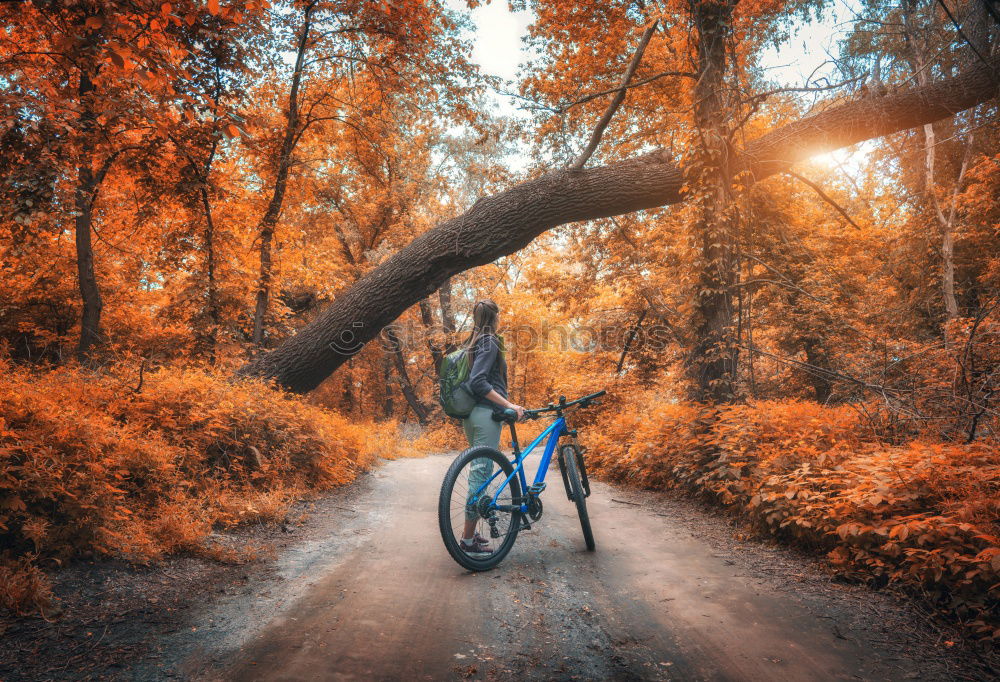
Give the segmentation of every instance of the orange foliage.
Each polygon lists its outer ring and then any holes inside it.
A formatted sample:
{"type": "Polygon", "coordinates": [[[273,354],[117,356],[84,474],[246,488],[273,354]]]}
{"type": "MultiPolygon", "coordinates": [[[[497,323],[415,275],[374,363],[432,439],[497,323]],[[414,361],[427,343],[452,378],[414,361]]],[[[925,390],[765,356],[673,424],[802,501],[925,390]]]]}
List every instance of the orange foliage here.
{"type": "Polygon", "coordinates": [[[393,455],[396,433],[395,422],[372,423],[352,421],[256,382],[230,383],[201,371],[164,369],[146,375],[140,391],[111,373],[93,375],[71,368],[42,373],[17,368],[4,361],[0,370],[0,541],[6,549],[4,575],[18,575],[17,582],[4,580],[3,604],[20,612],[45,603],[44,581],[27,557],[60,561],[77,556],[108,555],[141,562],[182,550],[224,558],[219,549],[204,541],[212,530],[251,521],[283,518],[290,502],[303,495],[347,483],[372,466],[378,454],[393,455]]]}
{"type": "Polygon", "coordinates": [[[423,454],[437,453],[455,450],[464,450],[468,445],[461,425],[453,420],[448,419],[432,426],[423,431],[418,437],[408,444],[415,452],[423,454]]]}
{"type": "Polygon", "coordinates": [[[892,582],[928,595],[982,636],[1000,638],[996,609],[1000,601],[1000,450],[995,442],[961,445],[916,441],[888,447],[873,435],[859,412],[847,407],[830,408],[796,401],[769,401],[715,408],[688,404],[665,404],[647,396],[633,413],[606,410],[599,420],[603,428],[587,430],[588,460],[598,472],[612,479],[649,487],[680,487],[705,495],[731,508],[758,531],[826,553],[831,566],[839,575],[880,585],[892,582]]]}

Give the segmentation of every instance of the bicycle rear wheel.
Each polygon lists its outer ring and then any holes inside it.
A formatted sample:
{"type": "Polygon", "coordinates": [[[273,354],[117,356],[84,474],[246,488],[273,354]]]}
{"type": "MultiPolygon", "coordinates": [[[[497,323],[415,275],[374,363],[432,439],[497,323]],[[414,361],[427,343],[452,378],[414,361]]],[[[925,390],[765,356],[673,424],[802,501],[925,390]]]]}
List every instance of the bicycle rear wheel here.
{"type": "Polygon", "coordinates": [[[514,471],[512,463],[500,452],[487,446],[476,446],[460,454],[446,472],[439,495],[439,526],[444,543],[449,553],[458,564],[471,571],[484,571],[494,568],[510,552],[520,528],[522,519],[521,511],[489,509],[489,504],[496,495],[498,505],[510,507],[521,498],[520,481],[516,475],[505,485],[506,478],[514,471]],[[469,525],[476,533],[488,542],[478,548],[489,551],[475,551],[463,547],[460,541],[469,525]],[[477,495],[477,491],[485,484],[485,488],[477,495]]]}
{"type": "Polygon", "coordinates": [[[564,481],[567,485],[567,491],[571,499],[575,504],[580,521],[587,549],[591,552],[595,550],[595,542],[586,506],[586,493],[581,477],[580,454],[574,445],[568,444],[561,447],[559,461],[564,467],[563,472],[565,477],[564,481]]]}

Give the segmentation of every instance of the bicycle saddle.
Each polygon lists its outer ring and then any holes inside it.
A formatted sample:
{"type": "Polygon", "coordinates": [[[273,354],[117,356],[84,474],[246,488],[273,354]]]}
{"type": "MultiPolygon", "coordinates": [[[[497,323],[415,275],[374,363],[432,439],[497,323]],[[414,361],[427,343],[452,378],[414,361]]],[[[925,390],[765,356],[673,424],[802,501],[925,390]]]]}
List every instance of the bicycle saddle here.
{"type": "Polygon", "coordinates": [[[495,412],[491,415],[493,420],[499,422],[513,423],[517,421],[517,414],[515,410],[507,408],[501,412],[495,412]]]}

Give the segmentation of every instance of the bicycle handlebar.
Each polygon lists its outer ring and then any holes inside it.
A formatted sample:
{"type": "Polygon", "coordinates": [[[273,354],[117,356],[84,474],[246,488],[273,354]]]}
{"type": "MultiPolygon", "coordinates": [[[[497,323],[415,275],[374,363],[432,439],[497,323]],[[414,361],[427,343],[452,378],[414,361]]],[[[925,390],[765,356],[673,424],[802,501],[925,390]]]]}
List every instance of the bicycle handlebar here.
{"type": "MultiPolygon", "coordinates": [[[[597,392],[566,403],[565,396],[560,396],[559,404],[557,406],[550,403],[547,407],[530,410],[524,410],[524,420],[541,418],[542,414],[555,411],[560,412],[571,407],[579,407],[584,408],[588,407],[592,404],[598,404],[596,399],[606,394],[606,390],[602,390],[597,392]]],[[[506,409],[501,412],[492,414],[493,421],[513,423],[516,419],[516,412],[511,409],[506,409]]]]}
{"type": "Polygon", "coordinates": [[[534,419],[539,418],[542,414],[555,411],[561,411],[568,408],[578,406],[582,408],[588,407],[592,404],[598,404],[596,399],[606,394],[606,390],[601,390],[597,392],[566,403],[565,396],[560,396],[559,404],[555,405],[551,403],[547,407],[528,410],[524,411],[525,419],[534,419]]]}

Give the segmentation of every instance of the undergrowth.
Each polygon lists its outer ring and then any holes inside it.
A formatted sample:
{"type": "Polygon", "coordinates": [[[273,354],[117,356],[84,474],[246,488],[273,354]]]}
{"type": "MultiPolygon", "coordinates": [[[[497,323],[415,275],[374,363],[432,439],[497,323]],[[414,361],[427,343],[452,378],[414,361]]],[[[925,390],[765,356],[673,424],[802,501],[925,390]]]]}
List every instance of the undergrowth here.
{"type": "Polygon", "coordinates": [[[413,440],[410,444],[414,452],[423,455],[455,450],[463,450],[467,448],[468,444],[461,424],[456,420],[442,416],[441,420],[425,428],[418,437],[413,440]]]}
{"type": "Polygon", "coordinates": [[[754,530],[825,554],[832,569],[842,577],[879,586],[894,583],[930,598],[937,607],[963,622],[979,637],[1000,639],[1000,449],[995,441],[964,444],[916,441],[889,447],[870,434],[856,411],[848,407],[827,407],[796,401],[777,401],[719,407],[667,404],[652,399],[639,402],[638,409],[603,413],[599,428],[586,429],[589,467],[609,479],[649,488],[682,487],[735,510],[754,530]]]}
{"type": "Polygon", "coordinates": [[[393,456],[398,443],[396,423],[353,423],[337,414],[252,381],[232,383],[203,371],[166,368],[147,374],[139,391],[120,382],[113,372],[94,373],[68,367],[47,371],[27,370],[0,359],[0,604],[20,615],[45,610],[52,595],[42,567],[58,565],[77,557],[118,557],[135,562],[148,562],[169,553],[184,551],[226,560],[242,559],[207,540],[212,531],[250,522],[282,519],[291,503],[304,495],[347,483],[372,466],[378,456],[393,456]]]}

